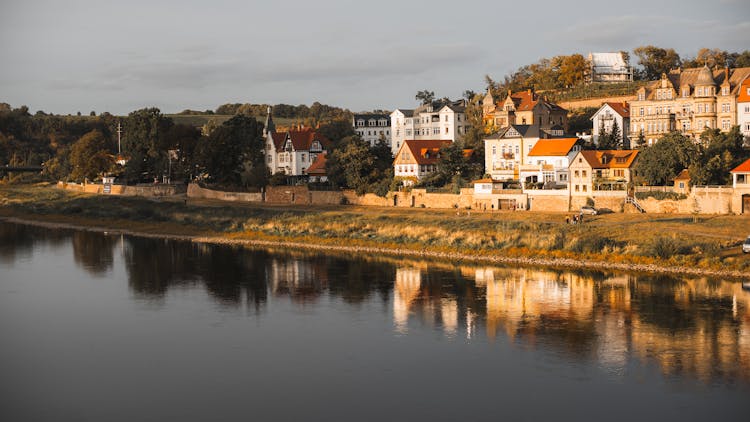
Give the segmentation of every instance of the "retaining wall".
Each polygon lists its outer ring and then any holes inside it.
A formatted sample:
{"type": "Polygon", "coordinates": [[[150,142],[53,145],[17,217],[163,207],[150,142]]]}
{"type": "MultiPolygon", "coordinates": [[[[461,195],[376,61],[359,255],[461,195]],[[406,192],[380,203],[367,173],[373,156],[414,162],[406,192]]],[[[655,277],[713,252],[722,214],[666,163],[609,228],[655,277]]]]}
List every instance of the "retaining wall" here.
{"type": "Polygon", "coordinates": [[[187,196],[190,198],[194,198],[213,199],[227,201],[256,202],[263,202],[263,193],[228,192],[212,190],[200,187],[199,185],[192,183],[188,185],[187,192],[187,196]]]}

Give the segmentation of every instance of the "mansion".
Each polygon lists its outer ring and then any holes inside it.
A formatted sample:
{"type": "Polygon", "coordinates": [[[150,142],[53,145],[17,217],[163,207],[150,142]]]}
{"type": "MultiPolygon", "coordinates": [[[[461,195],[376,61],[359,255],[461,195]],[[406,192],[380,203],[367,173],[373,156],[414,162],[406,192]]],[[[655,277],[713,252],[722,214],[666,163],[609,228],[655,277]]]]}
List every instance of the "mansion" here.
{"type": "Polygon", "coordinates": [[[271,108],[269,107],[263,133],[265,140],[265,148],[266,164],[271,174],[281,173],[290,176],[307,176],[307,171],[319,157],[323,159],[323,153],[331,147],[331,141],[311,128],[302,127],[277,133],[271,115],[271,108]]]}
{"type": "Polygon", "coordinates": [[[501,101],[496,101],[489,89],[482,101],[483,122],[485,127],[485,133],[493,133],[499,129],[514,125],[534,125],[546,130],[555,130],[562,134],[568,128],[568,111],[557,105],[548,101],[529,89],[530,90],[514,93],[509,91],[507,97],[501,101]]]}
{"type": "Polygon", "coordinates": [[[390,116],[386,114],[371,113],[373,114],[355,114],[353,117],[353,126],[356,133],[366,142],[372,147],[382,139],[387,145],[391,146],[391,125],[390,116]]]}
{"type": "Polygon", "coordinates": [[[636,94],[636,99],[630,103],[630,144],[637,147],[639,138],[650,145],[666,133],[675,130],[697,139],[705,129],[717,128],[724,132],[728,132],[732,126],[739,125],[737,104],[742,84],[750,75],[750,68],[720,69],[712,70],[705,66],[703,68],[677,69],[662,75],[661,79],[639,89],[636,94]]]}
{"type": "Polygon", "coordinates": [[[466,133],[470,125],[466,117],[464,101],[448,102],[437,101],[430,104],[426,104],[414,109],[396,109],[390,114],[391,134],[391,147],[394,157],[406,140],[436,140],[453,142],[466,133]]]}

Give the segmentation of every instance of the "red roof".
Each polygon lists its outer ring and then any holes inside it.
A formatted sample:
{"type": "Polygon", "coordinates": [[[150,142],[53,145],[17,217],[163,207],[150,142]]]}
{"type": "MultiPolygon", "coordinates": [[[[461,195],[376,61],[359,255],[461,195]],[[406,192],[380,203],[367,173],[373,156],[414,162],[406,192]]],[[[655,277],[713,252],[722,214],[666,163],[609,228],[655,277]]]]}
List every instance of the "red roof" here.
{"type": "Polygon", "coordinates": [[[535,98],[534,91],[528,90],[517,93],[512,93],[511,98],[514,102],[516,106],[516,111],[525,111],[532,110],[539,100],[535,98]]]}
{"type": "Polygon", "coordinates": [[[327,154],[324,152],[317,155],[315,160],[306,171],[307,174],[310,175],[322,176],[327,174],[326,171],[327,154]]]}
{"type": "Polygon", "coordinates": [[[738,94],[737,102],[750,102],[750,77],[748,77],[742,82],[740,90],[738,94]]]}
{"type": "Polygon", "coordinates": [[[639,150],[586,150],[580,152],[593,169],[602,168],[630,168],[633,164],[638,154],[639,150]]]}
{"type": "Polygon", "coordinates": [[[451,143],[451,140],[406,140],[402,146],[402,148],[408,148],[417,163],[421,165],[434,164],[437,162],[440,148],[451,143]]]}
{"type": "Polygon", "coordinates": [[[322,147],[325,148],[331,145],[331,141],[311,128],[305,128],[300,130],[290,130],[286,132],[276,132],[272,134],[274,145],[277,151],[283,149],[285,141],[289,138],[291,140],[293,148],[298,151],[306,150],[310,150],[313,142],[315,140],[319,141],[322,147]]]}
{"type": "Polygon", "coordinates": [[[605,102],[605,104],[609,105],[613,110],[621,116],[624,117],[629,117],[629,104],[626,102],[605,102]]]}
{"type": "Polygon", "coordinates": [[[540,139],[529,152],[527,156],[565,156],[569,154],[571,150],[576,144],[578,142],[578,138],[563,138],[559,139],[540,139]]]}
{"type": "Polygon", "coordinates": [[[735,169],[731,170],[731,173],[750,173],[750,159],[748,159],[737,167],[735,169]]]}

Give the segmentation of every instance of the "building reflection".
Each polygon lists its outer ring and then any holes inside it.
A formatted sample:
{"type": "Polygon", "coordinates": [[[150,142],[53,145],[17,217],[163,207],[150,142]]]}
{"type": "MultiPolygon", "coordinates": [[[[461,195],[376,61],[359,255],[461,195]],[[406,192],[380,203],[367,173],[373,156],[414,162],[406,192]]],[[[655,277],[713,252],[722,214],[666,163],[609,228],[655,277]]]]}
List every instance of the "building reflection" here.
{"type": "Polygon", "coordinates": [[[512,339],[532,345],[540,342],[587,359],[595,359],[602,368],[615,373],[625,371],[628,359],[636,358],[642,361],[656,362],[666,375],[687,374],[706,381],[717,378],[725,378],[750,380],[750,293],[738,283],[700,280],[678,280],[667,277],[634,277],[630,276],[608,277],[602,280],[585,275],[529,270],[506,270],[485,268],[476,271],[476,284],[486,288],[486,333],[491,338],[501,333],[512,339]]]}

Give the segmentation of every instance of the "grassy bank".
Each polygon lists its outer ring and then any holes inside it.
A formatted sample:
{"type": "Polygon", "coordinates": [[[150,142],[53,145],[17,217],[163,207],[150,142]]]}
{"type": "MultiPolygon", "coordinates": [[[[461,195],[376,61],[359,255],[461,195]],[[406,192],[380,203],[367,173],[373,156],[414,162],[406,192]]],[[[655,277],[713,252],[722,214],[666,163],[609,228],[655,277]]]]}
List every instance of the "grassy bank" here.
{"type": "Polygon", "coordinates": [[[565,214],[549,213],[508,212],[457,214],[455,210],[402,209],[344,206],[330,207],[299,207],[263,205],[241,205],[181,198],[157,201],[148,199],[85,195],[58,190],[49,186],[0,186],[0,216],[21,218],[78,226],[96,227],[146,233],[220,239],[229,242],[251,241],[269,245],[285,241],[291,246],[337,249],[358,248],[367,253],[394,251],[409,254],[463,259],[514,260],[509,262],[556,263],[569,266],[584,262],[602,267],[611,266],[623,269],[633,266],[647,270],[660,268],[675,272],[750,273],[750,256],[741,255],[738,244],[750,233],[750,218],[743,216],[704,216],[693,222],[692,216],[633,214],[611,214],[586,218],[583,225],[565,225],[565,214]]]}

